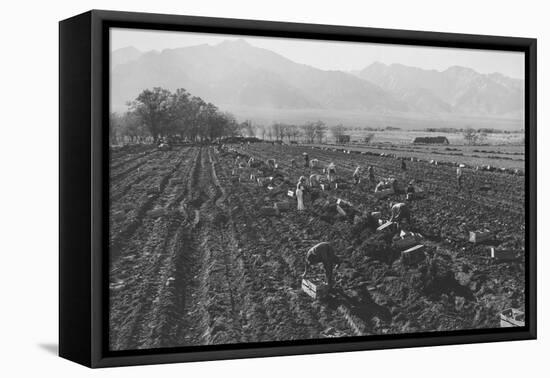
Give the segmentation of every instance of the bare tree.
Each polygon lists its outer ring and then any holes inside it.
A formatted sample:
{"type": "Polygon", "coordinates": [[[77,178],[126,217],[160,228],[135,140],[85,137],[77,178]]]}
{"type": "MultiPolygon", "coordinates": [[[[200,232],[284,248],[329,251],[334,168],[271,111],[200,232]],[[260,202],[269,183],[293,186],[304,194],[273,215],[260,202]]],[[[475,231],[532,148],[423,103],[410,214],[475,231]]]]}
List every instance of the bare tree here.
{"type": "Polygon", "coordinates": [[[291,131],[291,135],[294,141],[302,134],[300,129],[296,126],[294,126],[291,131]]]}
{"type": "Polygon", "coordinates": [[[272,126],[273,133],[276,139],[277,140],[281,140],[281,142],[286,134],[286,131],[287,125],[280,123],[274,123],[272,126]]]}
{"type": "Polygon", "coordinates": [[[313,143],[316,134],[315,133],[315,123],[313,122],[309,122],[301,126],[301,128],[303,132],[304,138],[307,143],[313,143]]]}
{"type": "Polygon", "coordinates": [[[330,127],[330,132],[333,137],[337,142],[341,140],[344,135],[345,135],[346,129],[342,124],[340,124],[330,127]]]}
{"type": "Polygon", "coordinates": [[[324,122],[320,121],[317,121],[315,124],[315,138],[317,139],[318,143],[322,143],[326,135],[327,127],[324,122]]]}
{"type": "Polygon", "coordinates": [[[287,141],[290,143],[291,138],[293,134],[293,130],[295,130],[296,126],[292,125],[287,125],[284,130],[285,136],[287,137],[287,141]]]}
{"type": "Polygon", "coordinates": [[[281,124],[277,123],[274,123],[271,127],[272,133],[276,140],[279,140],[279,136],[281,131],[281,124]]]}
{"type": "Polygon", "coordinates": [[[260,134],[263,141],[264,140],[265,140],[266,135],[267,131],[265,126],[263,126],[262,125],[260,134]]]}
{"type": "Polygon", "coordinates": [[[241,128],[242,128],[244,134],[249,137],[256,137],[257,129],[257,128],[250,120],[246,120],[241,124],[241,128]]]}

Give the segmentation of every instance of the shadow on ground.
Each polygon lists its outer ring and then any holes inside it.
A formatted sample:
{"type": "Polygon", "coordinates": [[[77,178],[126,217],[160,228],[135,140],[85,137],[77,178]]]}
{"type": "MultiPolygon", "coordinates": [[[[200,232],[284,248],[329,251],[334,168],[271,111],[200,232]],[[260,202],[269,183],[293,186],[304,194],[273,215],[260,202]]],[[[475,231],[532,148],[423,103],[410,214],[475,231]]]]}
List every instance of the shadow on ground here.
{"type": "Polygon", "coordinates": [[[56,343],[40,343],[39,342],[38,347],[47,352],[51,354],[58,355],[58,344],[56,343]]]}

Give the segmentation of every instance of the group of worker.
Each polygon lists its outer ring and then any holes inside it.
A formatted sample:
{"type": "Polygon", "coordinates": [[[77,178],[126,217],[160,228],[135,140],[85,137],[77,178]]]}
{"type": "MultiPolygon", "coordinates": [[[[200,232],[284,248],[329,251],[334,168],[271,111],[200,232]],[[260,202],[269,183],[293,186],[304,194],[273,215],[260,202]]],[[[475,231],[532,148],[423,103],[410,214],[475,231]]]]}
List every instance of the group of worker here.
{"type": "MultiPolygon", "coordinates": [[[[308,250],[305,257],[305,270],[301,278],[305,278],[312,268],[312,267],[319,264],[323,265],[326,280],[329,290],[333,288],[334,282],[334,271],[341,263],[341,259],[336,254],[330,242],[322,242],[315,245],[308,250]]],[[[401,202],[395,203],[392,202],[389,204],[391,213],[390,222],[396,222],[398,226],[397,230],[400,230],[405,220],[410,227],[411,221],[411,214],[409,206],[405,203],[401,202]]]]}
{"type": "MultiPolygon", "coordinates": [[[[305,278],[314,265],[322,264],[328,288],[331,290],[334,285],[334,275],[335,269],[342,263],[341,259],[337,256],[331,243],[327,242],[320,242],[309,249],[306,254],[305,259],[305,269],[301,278],[305,278]]],[[[411,212],[407,203],[401,202],[389,202],[390,213],[390,217],[389,221],[397,224],[397,230],[401,229],[405,221],[409,227],[411,224],[411,212]]],[[[300,212],[305,210],[304,197],[308,187],[306,176],[300,176],[296,188],[297,208],[300,212]]],[[[326,170],[328,182],[333,182],[336,175],[336,165],[331,161],[326,170]]],[[[361,166],[357,166],[352,175],[355,186],[360,183],[362,170],[361,166]]],[[[371,182],[375,181],[374,167],[368,166],[368,177],[371,182]]],[[[315,174],[311,174],[309,184],[313,186],[314,183],[319,181],[321,175],[315,174]]],[[[408,193],[415,193],[414,180],[409,182],[406,191],[408,193]]],[[[460,188],[462,174],[460,166],[457,170],[457,179],[460,188]]],[[[245,164],[239,156],[235,160],[235,165],[241,167],[245,164]]],[[[303,155],[305,166],[309,167],[310,162],[307,153],[303,155]]],[[[271,167],[276,167],[275,161],[269,158],[267,165],[271,167]]],[[[251,165],[254,161],[252,157],[246,164],[251,165]]],[[[407,168],[402,162],[402,170],[407,168]]],[[[295,166],[295,159],[290,163],[295,166]]]]}
{"type": "MultiPolygon", "coordinates": [[[[301,278],[305,278],[314,265],[322,264],[329,290],[333,288],[334,284],[334,275],[335,269],[342,263],[341,259],[337,256],[331,243],[327,242],[320,242],[309,249],[306,254],[305,259],[305,270],[301,278]]],[[[404,202],[389,202],[390,216],[389,221],[397,223],[397,230],[401,230],[405,221],[410,228],[412,220],[410,208],[408,204],[404,202]]],[[[308,189],[308,183],[305,176],[300,176],[296,188],[297,208],[300,212],[305,210],[304,199],[304,195],[308,189]]],[[[330,183],[334,182],[336,178],[336,167],[334,163],[330,162],[326,169],[327,179],[330,183]]],[[[352,175],[353,181],[356,186],[361,182],[362,166],[357,166],[352,175]]],[[[463,187],[463,172],[460,165],[456,170],[457,183],[459,190],[463,187]]],[[[318,174],[312,174],[309,178],[309,186],[313,186],[319,182],[322,176],[318,174]]],[[[375,182],[374,166],[367,167],[368,177],[371,182],[375,182]]],[[[406,194],[415,193],[414,180],[410,180],[406,189],[406,194]]],[[[308,154],[304,152],[304,167],[310,168],[310,159],[308,154]]],[[[238,156],[235,161],[235,165],[241,166],[245,165],[238,156]]],[[[267,162],[270,167],[276,167],[274,159],[267,162]]],[[[404,160],[401,160],[401,169],[406,170],[407,168],[404,160]]],[[[293,158],[291,162],[292,167],[298,166],[293,158]]],[[[251,165],[253,158],[248,161],[248,165],[251,165]]]]}
{"type": "MultiPolygon", "coordinates": [[[[342,262],[335,253],[331,243],[327,242],[322,242],[315,245],[308,250],[305,257],[305,270],[301,278],[305,278],[313,266],[318,264],[322,264],[324,269],[326,280],[330,290],[334,284],[334,271],[342,262]]],[[[390,217],[389,221],[397,224],[398,230],[402,228],[402,225],[405,221],[409,227],[411,223],[411,212],[407,203],[401,202],[390,202],[389,206],[390,210],[390,217]]],[[[298,205],[298,210],[301,211],[305,209],[303,202],[303,196],[307,188],[305,176],[300,176],[296,189],[296,194],[298,205]]],[[[335,165],[332,161],[327,168],[327,178],[331,183],[335,179],[336,171],[335,165]]],[[[361,166],[357,166],[352,175],[353,181],[356,186],[361,182],[361,174],[362,170],[361,166]]],[[[368,177],[371,182],[375,182],[374,166],[368,166],[368,177]]],[[[405,192],[409,193],[415,193],[414,181],[410,181],[405,192]]],[[[318,180],[320,175],[313,173],[310,177],[310,185],[314,185],[318,180]]],[[[304,153],[304,166],[309,168],[309,157],[307,153],[304,153]]],[[[406,171],[406,164],[402,159],[401,169],[406,171]]],[[[294,159],[291,165],[295,165],[294,159]]]]}

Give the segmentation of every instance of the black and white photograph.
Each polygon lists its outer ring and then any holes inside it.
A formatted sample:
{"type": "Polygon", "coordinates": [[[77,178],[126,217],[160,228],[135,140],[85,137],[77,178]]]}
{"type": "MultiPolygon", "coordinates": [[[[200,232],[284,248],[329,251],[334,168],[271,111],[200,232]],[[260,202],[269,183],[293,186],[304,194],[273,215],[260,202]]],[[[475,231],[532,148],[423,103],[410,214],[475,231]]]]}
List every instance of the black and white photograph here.
{"type": "Polygon", "coordinates": [[[109,32],[109,120],[108,349],[112,351],[389,336],[520,327],[526,326],[526,134],[525,53],[517,51],[492,50],[155,30],[113,27],[109,32]]]}

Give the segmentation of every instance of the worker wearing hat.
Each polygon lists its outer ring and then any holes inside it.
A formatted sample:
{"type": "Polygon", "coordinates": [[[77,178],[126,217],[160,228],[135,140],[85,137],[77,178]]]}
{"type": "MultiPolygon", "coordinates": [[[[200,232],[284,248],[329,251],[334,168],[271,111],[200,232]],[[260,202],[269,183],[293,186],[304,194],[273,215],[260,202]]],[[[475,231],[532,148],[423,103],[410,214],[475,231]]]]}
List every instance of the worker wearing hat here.
{"type": "Polygon", "coordinates": [[[304,159],[304,167],[307,168],[309,167],[309,154],[308,156],[307,152],[305,152],[303,153],[304,159]]]}
{"type": "Polygon", "coordinates": [[[307,274],[313,265],[322,264],[324,269],[327,282],[330,289],[333,285],[333,272],[335,268],[337,268],[341,261],[336,255],[330,243],[326,242],[321,242],[309,249],[306,255],[305,262],[305,270],[301,278],[305,278],[307,274]]]}

